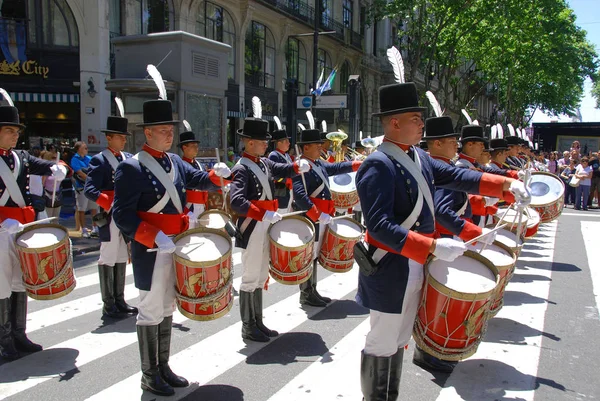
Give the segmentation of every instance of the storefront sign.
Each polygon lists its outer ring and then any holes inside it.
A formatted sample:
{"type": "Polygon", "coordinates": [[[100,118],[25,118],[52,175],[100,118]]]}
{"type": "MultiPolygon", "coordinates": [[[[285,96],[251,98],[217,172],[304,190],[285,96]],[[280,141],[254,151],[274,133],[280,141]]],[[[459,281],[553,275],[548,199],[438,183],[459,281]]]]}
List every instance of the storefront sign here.
{"type": "Polygon", "coordinates": [[[18,76],[29,75],[35,75],[43,77],[44,79],[48,78],[50,67],[40,65],[37,61],[29,60],[22,63],[18,60],[14,62],[9,64],[5,59],[0,64],[0,75],[14,75],[18,76]]]}
{"type": "MultiPolygon", "coordinates": [[[[327,96],[320,96],[316,98],[316,103],[315,108],[320,109],[347,109],[347,95],[329,95],[327,96]]],[[[312,104],[312,97],[308,96],[297,96],[297,109],[307,109],[311,108],[312,104]]]]}

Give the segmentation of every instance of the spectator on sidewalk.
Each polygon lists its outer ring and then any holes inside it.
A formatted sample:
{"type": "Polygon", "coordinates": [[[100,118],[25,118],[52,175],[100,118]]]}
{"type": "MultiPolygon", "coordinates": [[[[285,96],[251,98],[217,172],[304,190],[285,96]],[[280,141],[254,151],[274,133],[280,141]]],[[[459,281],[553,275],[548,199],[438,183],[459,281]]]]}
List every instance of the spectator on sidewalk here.
{"type": "Polygon", "coordinates": [[[88,145],[81,141],[77,141],[74,146],[75,155],[71,158],[71,166],[74,172],[74,183],[76,203],[75,222],[76,220],[76,231],[81,231],[82,237],[88,237],[92,234],[98,236],[97,227],[94,226],[92,233],[85,227],[85,213],[89,210],[92,217],[93,218],[97,211],[97,207],[96,203],[89,200],[84,193],[84,186],[91,158],[88,154],[88,145]]]}
{"type": "Polygon", "coordinates": [[[548,172],[549,172],[556,175],[558,174],[558,163],[556,159],[557,158],[555,153],[551,152],[550,154],[549,152],[549,158],[547,162],[547,168],[548,172]]]}
{"type": "Polygon", "coordinates": [[[570,162],[570,153],[569,151],[565,151],[563,152],[563,156],[562,158],[558,160],[558,174],[561,174],[564,169],[569,166],[570,162]]]}
{"type": "Polygon", "coordinates": [[[574,175],[577,164],[577,161],[573,159],[570,159],[569,164],[563,170],[560,176],[565,184],[565,199],[564,204],[567,205],[574,204],[575,198],[575,188],[569,185],[569,182],[574,175]]]}
{"type": "Polygon", "coordinates": [[[592,172],[592,169],[589,165],[589,160],[587,157],[583,157],[580,164],[576,167],[575,173],[575,177],[580,178],[580,183],[578,187],[576,187],[575,205],[575,209],[579,211],[582,207],[584,210],[588,210],[588,200],[590,192],[592,172]]]}
{"type": "Polygon", "coordinates": [[[592,176],[591,181],[590,194],[588,202],[588,207],[592,207],[594,198],[596,198],[597,203],[600,205],[600,161],[598,153],[594,151],[590,160],[589,165],[592,170],[592,176]]]}
{"type": "MultiPolygon", "coordinates": [[[[44,197],[46,208],[46,213],[48,217],[60,217],[60,212],[62,204],[62,196],[61,185],[62,181],[56,182],[56,194],[54,198],[54,203],[52,203],[52,196],[54,188],[54,184],[55,180],[53,176],[45,176],[41,178],[44,190],[44,197]]],[[[43,159],[51,161],[56,159],[56,152],[46,151],[43,156],[43,159]]]]}

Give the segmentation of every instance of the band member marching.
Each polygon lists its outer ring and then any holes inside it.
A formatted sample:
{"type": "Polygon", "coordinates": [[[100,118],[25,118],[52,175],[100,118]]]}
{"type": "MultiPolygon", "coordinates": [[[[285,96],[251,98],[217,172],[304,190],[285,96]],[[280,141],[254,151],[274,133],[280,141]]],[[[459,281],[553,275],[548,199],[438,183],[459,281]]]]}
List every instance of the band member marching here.
{"type": "Polygon", "coordinates": [[[254,117],[245,119],[243,129],[238,130],[238,134],[242,139],[245,149],[241,159],[232,170],[233,180],[231,184],[231,204],[233,211],[239,214],[237,225],[242,235],[241,240],[236,239],[236,246],[242,248],[241,262],[243,267],[242,282],[240,288],[240,311],[242,323],[242,338],[253,341],[266,342],[278,335],[277,331],[267,328],[263,322],[262,288],[268,278],[269,264],[269,243],[267,232],[269,225],[282,219],[278,211],[278,202],[274,198],[274,190],[273,179],[291,177],[298,173],[308,172],[311,166],[304,160],[299,160],[294,163],[276,163],[264,156],[271,136],[268,131],[268,122],[261,119],[262,111],[260,100],[254,96],[252,103],[254,117]]]}
{"type": "Polygon", "coordinates": [[[491,139],[490,144],[490,149],[491,161],[489,167],[489,172],[494,173],[498,173],[511,168],[506,164],[508,145],[505,139],[498,138],[496,139],[491,139]]]}
{"type": "MultiPolygon", "coordinates": [[[[197,140],[193,131],[189,123],[185,120],[183,120],[183,124],[186,130],[179,135],[179,146],[182,151],[182,157],[183,161],[188,163],[195,169],[203,171],[202,167],[195,158],[198,154],[200,141],[197,140]]],[[[189,225],[190,230],[199,226],[198,219],[200,215],[206,210],[206,204],[208,200],[208,192],[194,189],[195,188],[186,188],[186,198],[187,202],[186,206],[190,211],[188,214],[190,220],[189,225]]]]}
{"type": "Polygon", "coordinates": [[[99,280],[103,304],[102,315],[113,318],[122,318],[138,312],[137,308],[129,306],[125,301],[124,292],[126,273],[126,265],[129,258],[127,245],[123,236],[111,216],[114,197],[114,175],[119,164],[133,155],[122,151],[126,146],[127,137],[131,135],[128,131],[128,120],[125,116],[122,102],[120,98],[114,98],[121,116],[109,116],[107,120],[107,128],[101,131],[106,135],[108,147],[91,159],[84,189],[84,193],[87,198],[96,203],[103,209],[102,213],[97,214],[96,223],[99,227],[99,234],[101,243],[98,264],[99,280]]]}
{"type": "MultiPolygon", "coordinates": [[[[268,158],[276,163],[292,163],[292,159],[288,152],[290,147],[290,139],[287,135],[286,129],[285,131],[279,119],[276,115],[274,118],[277,128],[271,135],[274,146],[274,150],[269,154],[268,158]]],[[[278,213],[282,214],[290,211],[291,207],[291,196],[292,182],[291,178],[277,178],[274,182],[274,196],[278,203],[278,213]]]]}
{"type": "Polygon", "coordinates": [[[300,303],[317,307],[325,307],[332,299],[320,295],[317,290],[317,260],[325,228],[330,223],[335,212],[335,208],[329,188],[328,177],[356,171],[362,162],[346,162],[330,163],[320,159],[322,139],[319,130],[314,128],[314,123],[311,112],[306,112],[312,127],[301,132],[298,144],[301,149],[303,160],[307,160],[312,167],[310,173],[304,175],[305,189],[302,177],[298,176],[293,178],[293,186],[294,208],[298,210],[307,210],[306,214],[315,224],[315,237],[313,270],[310,279],[300,285],[300,303]]]}
{"type": "Polygon", "coordinates": [[[404,348],[410,338],[421,297],[423,281],[423,264],[431,253],[441,260],[452,261],[466,251],[465,243],[448,238],[434,239],[434,213],[433,196],[434,186],[501,197],[510,188],[521,197],[528,196],[524,185],[511,179],[452,167],[432,159],[422,150],[416,147],[421,139],[423,126],[422,113],[425,109],[419,106],[416,84],[404,82],[401,57],[396,48],[387,51],[398,83],[381,87],[379,92],[380,112],[374,115],[381,118],[385,140],[374,153],[369,156],[357,172],[357,187],[367,228],[365,240],[369,245],[367,254],[374,262],[360,264],[358,292],[356,298],[358,303],[370,309],[370,331],[367,336],[361,362],[361,386],[365,401],[398,399],[404,348]]]}
{"type": "Polygon", "coordinates": [[[174,395],[174,387],[187,387],[188,380],[174,374],[169,366],[170,345],[175,296],[175,272],[172,255],[176,248],[171,237],[187,230],[189,218],[184,208],[186,201],[186,186],[201,190],[214,190],[219,188],[219,177],[230,177],[230,170],[224,163],[216,164],[210,173],[195,169],[175,154],[165,153],[172,147],[175,125],[179,122],[172,119],[172,104],[167,99],[166,88],[158,70],[150,65],[148,71],[159,89],[159,99],[146,101],[143,105],[143,128],[146,142],[140,152],[119,165],[115,174],[115,198],[113,206],[113,217],[118,228],[131,240],[132,260],[135,284],[139,291],[137,330],[142,372],[141,388],[158,395],[174,395]],[[157,248],[157,252],[147,252],[149,248],[157,248]]]}
{"type": "Polygon", "coordinates": [[[520,148],[521,143],[522,143],[521,139],[516,136],[509,136],[505,139],[508,146],[508,155],[506,159],[506,164],[510,167],[516,170],[520,170],[520,169],[524,168],[524,163],[519,156],[520,148]]]}
{"type": "Polygon", "coordinates": [[[34,222],[37,214],[33,208],[29,188],[29,175],[53,176],[55,180],[60,181],[64,179],[69,171],[64,165],[60,165],[34,157],[24,151],[17,151],[13,149],[17,144],[21,130],[26,127],[20,123],[18,110],[14,105],[8,93],[0,87],[0,94],[9,105],[0,107],[0,252],[0,357],[9,361],[17,359],[24,353],[39,352],[43,347],[32,342],[26,335],[27,305],[27,297],[23,283],[21,266],[15,247],[15,235],[23,229],[23,224],[34,222]]]}

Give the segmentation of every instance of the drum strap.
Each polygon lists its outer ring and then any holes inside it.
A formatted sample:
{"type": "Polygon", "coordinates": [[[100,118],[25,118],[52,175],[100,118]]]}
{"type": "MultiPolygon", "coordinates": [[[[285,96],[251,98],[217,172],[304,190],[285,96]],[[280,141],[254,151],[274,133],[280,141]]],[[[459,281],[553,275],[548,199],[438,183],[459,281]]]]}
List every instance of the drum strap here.
{"type": "Polygon", "coordinates": [[[0,199],[0,206],[5,206],[10,197],[21,209],[26,206],[23,196],[17,182],[17,178],[21,169],[21,160],[17,154],[13,151],[11,153],[15,162],[15,168],[11,173],[10,169],[4,160],[0,157],[0,177],[6,186],[6,190],[0,199]]]}
{"type": "MultiPolygon", "coordinates": [[[[242,157],[239,162],[241,164],[247,167],[258,179],[263,189],[263,192],[260,200],[273,200],[273,197],[269,181],[267,174],[260,169],[257,164],[245,157],[242,157]]],[[[260,163],[261,162],[265,168],[265,171],[269,171],[267,167],[261,159],[260,163]]]]}
{"type": "Polygon", "coordinates": [[[322,181],[320,185],[308,196],[314,198],[316,198],[322,191],[326,186],[329,191],[329,183],[328,179],[326,179],[320,166],[318,166],[312,161],[308,159],[306,159],[309,163],[311,166],[312,171],[314,171],[322,181]]]}
{"type": "Polygon", "coordinates": [[[176,167],[168,155],[172,168],[168,175],[166,172],[154,158],[146,152],[142,150],[133,157],[150,170],[150,171],[166,189],[166,193],[164,195],[153,207],[148,210],[149,213],[160,213],[168,203],[169,199],[172,200],[174,206],[181,215],[183,209],[180,198],[174,183],[176,179],[176,167]]]}
{"type": "Polygon", "coordinates": [[[466,200],[460,209],[456,212],[458,216],[460,216],[464,215],[469,204],[469,199],[467,195],[466,200]]]}

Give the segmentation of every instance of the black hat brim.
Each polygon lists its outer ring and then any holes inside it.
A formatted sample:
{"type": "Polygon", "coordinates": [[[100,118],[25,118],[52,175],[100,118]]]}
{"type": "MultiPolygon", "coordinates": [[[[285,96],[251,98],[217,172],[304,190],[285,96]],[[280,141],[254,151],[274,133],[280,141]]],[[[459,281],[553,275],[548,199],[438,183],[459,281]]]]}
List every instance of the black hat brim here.
{"type": "Polygon", "coordinates": [[[141,127],[145,127],[163,125],[176,125],[180,123],[180,121],[178,120],[172,120],[170,121],[166,121],[150,123],[146,123],[136,124],[136,126],[141,127]]]}
{"type": "Polygon", "coordinates": [[[267,133],[266,135],[259,137],[257,137],[245,134],[242,128],[237,130],[237,135],[244,138],[260,140],[271,140],[272,138],[272,136],[271,135],[267,133]]]}
{"type": "Polygon", "coordinates": [[[129,136],[133,135],[129,132],[125,132],[110,130],[106,129],[104,130],[100,130],[100,132],[102,132],[106,134],[117,134],[122,135],[129,136]]]}
{"type": "Polygon", "coordinates": [[[490,151],[508,150],[508,147],[497,147],[495,148],[490,148],[490,151]]]}
{"type": "Polygon", "coordinates": [[[462,134],[458,133],[450,133],[448,134],[438,135],[432,136],[424,135],[421,139],[426,141],[429,140],[434,140],[446,138],[456,137],[458,138],[462,134]]]}
{"type": "Polygon", "coordinates": [[[179,145],[182,145],[190,143],[200,143],[200,141],[198,140],[187,140],[179,142],[179,145]]]}
{"type": "Polygon", "coordinates": [[[322,144],[325,142],[322,140],[317,140],[315,141],[298,142],[297,143],[298,145],[311,144],[315,143],[322,144]]]}
{"type": "Polygon", "coordinates": [[[408,108],[397,109],[393,110],[381,111],[377,113],[373,113],[372,116],[374,117],[378,117],[396,114],[400,114],[412,112],[424,112],[428,109],[424,107],[410,107],[408,108]]]}
{"type": "Polygon", "coordinates": [[[461,143],[474,142],[480,142],[485,143],[487,140],[485,138],[479,137],[466,137],[468,138],[463,138],[461,139],[461,143]]]}
{"type": "Polygon", "coordinates": [[[12,122],[0,122],[0,127],[7,126],[18,127],[22,129],[25,129],[26,127],[25,125],[12,122]]]}

